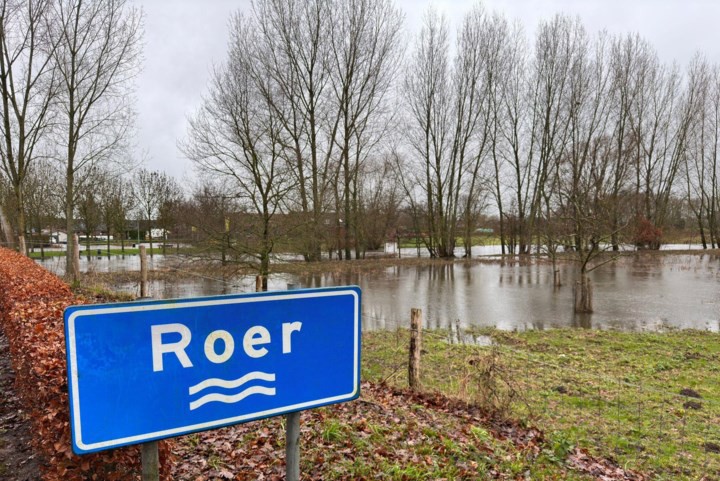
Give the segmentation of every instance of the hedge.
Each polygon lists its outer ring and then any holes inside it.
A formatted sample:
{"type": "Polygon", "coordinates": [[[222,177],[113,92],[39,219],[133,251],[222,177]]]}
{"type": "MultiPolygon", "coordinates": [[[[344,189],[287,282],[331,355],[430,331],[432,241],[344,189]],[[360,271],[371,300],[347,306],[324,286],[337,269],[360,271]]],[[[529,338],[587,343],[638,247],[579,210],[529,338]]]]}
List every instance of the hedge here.
{"type": "MultiPolygon", "coordinates": [[[[75,481],[96,480],[107,481],[141,479],[140,448],[134,446],[87,455],[79,456],[72,453],[71,442],[63,317],[63,310],[69,305],[89,303],[93,300],[76,297],[64,282],[28,258],[8,249],[0,248],[0,325],[8,340],[12,365],[16,375],[15,385],[19,399],[31,422],[33,435],[33,448],[43,463],[43,481],[75,481]]],[[[170,442],[160,442],[161,478],[169,481],[170,442]]]]}

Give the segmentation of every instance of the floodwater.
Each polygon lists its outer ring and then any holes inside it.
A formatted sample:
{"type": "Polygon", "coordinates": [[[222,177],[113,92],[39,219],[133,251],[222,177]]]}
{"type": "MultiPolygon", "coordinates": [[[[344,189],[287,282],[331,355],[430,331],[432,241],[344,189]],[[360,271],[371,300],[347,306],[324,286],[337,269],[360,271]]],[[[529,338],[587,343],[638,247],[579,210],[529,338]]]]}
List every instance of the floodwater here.
{"type": "MultiPolygon", "coordinates": [[[[332,273],[298,276],[287,274],[272,275],[269,280],[270,290],[284,290],[290,284],[300,287],[321,287],[343,285],[359,285],[363,293],[363,328],[367,330],[386,329],[409,325],[410,308],[422,308],[425,327],[473,326],[491,326],[506,330],[520,330],[568,327],[628,330],[698,329],[718,332],[720,328],[720,256],[709,254],[674,254],[661,256],[643,255],[625,257],[601,267],[590,274],[594,289],[594,312],[590,315],[573,313],[572,293],[576,267],[571,264],[561,265],[562,288],[553,288],[551,266],[543,262],[430,263],[426,265],[390,266],[382,270],[363,273],[332,273]]],[[[197,276],[173,281],[157,281],[150,287],[155,298],[175,298],[254,291],[254,278],[247,276],[226,280],[197,276]]],[[[99,272],[139,271],[139,256],[83,258],[81,269],[99,272]]],[[[65,259],[53,258],[38,262],[61,275],[65,259]]],[[[177,259],[157,255],[151,262],[156,269],[174,263],[177,259]]],[[[125,283],[116,285],[117,290],[138,293],[137,283],[125,283]]],[[[403,257],[412,255],[412,251],[403,250],[403,257]]]]}

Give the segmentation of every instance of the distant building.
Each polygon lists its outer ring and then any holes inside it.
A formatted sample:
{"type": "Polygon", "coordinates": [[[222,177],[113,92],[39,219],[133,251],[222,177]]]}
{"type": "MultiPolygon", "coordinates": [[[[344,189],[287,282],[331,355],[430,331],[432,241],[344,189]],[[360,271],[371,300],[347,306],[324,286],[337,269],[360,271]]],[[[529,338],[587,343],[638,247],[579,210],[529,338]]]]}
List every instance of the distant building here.
{"type": "Polygon", "coordinates": [[[50,237],[51,243],[58,244],[67,244],[68,238],[66,233],[61,231],[57,231],[52,233],[51,232],[50,237]]]}
{"type": "MultiPolygon", "coordinates": [[[[149,230],[153,239],[162,239],[166,238],[166,236],[170,235],[170,231],[167,231],[164,229],[157,228],[153,228],[149,230]]],[[[150,239],[146,237],[146,241],[150,239]]]]}

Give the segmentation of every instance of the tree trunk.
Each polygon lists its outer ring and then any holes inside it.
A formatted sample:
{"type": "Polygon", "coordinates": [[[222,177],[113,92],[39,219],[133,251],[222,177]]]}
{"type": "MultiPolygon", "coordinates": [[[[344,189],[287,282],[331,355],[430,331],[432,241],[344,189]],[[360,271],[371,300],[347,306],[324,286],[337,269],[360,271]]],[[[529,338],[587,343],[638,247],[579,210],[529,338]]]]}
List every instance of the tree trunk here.
{"type": "MultiPolygon", "coordinates": [[[[338,216],[336,223],[336,231],[337,235],[336,236],[337,252],[338,260],[343,260],[343,236],[344,238],[343,231],[343,225],[341,221],[338,216]]],[[[328,249],[331,259],[333,250],[332,248],[328,249]]]]}
{"type": "Polygon", "coordinates": [[[261,260],[261,266],[260,271],[261,273],[259,277],[261,277],[261,283],[262,291],[268,291],[269,263],[269,255],[264,252],[261,260]]]}
{"type": "Polygon", "coordinates": [[[593,311],[592,306],[592,296],[593,292],[591,282],[586,273],[583,272],[579,281],[576,282],[574,291],[575,311],[577,313],[590,313],[593,311]]]}
{"type": "Polygon", "coordinates": [[[65,211],[66,217],[66,233],[67,237],[66,256],[66,276],[73,282],[77,282],[79,273],[75,269],[75,263],[73,257],[75,250],[76,239],[74,237],[75,232],[73,211],[74,204],[73,200],[74,194],[74,174],[71,166],[68,166],[67,172],[66,185],[65,211]]]}
{"type": "Polygon", "coordinates": [[[269,212],[269,208],[266,206],[264,207],[263,220],[262,249],[260,263],[260,275],[262,278],[261,283],[262,291],[268,291],[268,280],[270,268],[270,256],[273,247],[270,229],[271,214],[269,212]]]}
{"type": "Polygon", "coordinates": [[[706,240],[704,225],[702,217],[702,209],[701,207],[696,215],[696,219],[698,223],[699,232],[703,249],[707,249],[707,238],[706,240]]]}
{"type": "Polygon", "coordinates": [[[79,278],[80,268],[80,247],[79,240],[77,234],[73,234],[72,251],[72,270],[74,273],[73,283],[77,283],[79,278]]]}
{"type": "Polygon", "coordinates": [[[506,247],[504,223],[502,211],[500,209],[499,234],[500,236],[501,254],[503,257],[506,253],[506,247]]]}
{"type": "Polygon", "coordinates": [[[26,238],[22,228],[18,227],[18,248],[20,253],[24,255],[27,255],[27,253],[26,238]]]}
{"type": "Polygon", "coordinates": [[[16,189],[17,214],[18,236],[18,244],[19,252],[23,255],[28,255],[26,240],[26,231],[27,229],[24,208],[24,201],[21,187],[16,189]]]}
{"type": "MultiPolygon", "coordinates": [[[[345,219],[344,239],[344,252],[346,260],[351,260],[351,230],[352,226],[351,219],[351,200],[350,196],[351,176],[349,162],[349,154],[346,146],[344,152],[343,151],[344,163],[344,205],[343,207],[345,219]]],[[[346,144],[349,142],[346,135],[346,144]]]]}
{"type": "Polygon", "coordinates": [[[6,244],[8,248],[14,248],[14,235],[3,208],[0,204],[0,228],[5,238],[6,244]]]}

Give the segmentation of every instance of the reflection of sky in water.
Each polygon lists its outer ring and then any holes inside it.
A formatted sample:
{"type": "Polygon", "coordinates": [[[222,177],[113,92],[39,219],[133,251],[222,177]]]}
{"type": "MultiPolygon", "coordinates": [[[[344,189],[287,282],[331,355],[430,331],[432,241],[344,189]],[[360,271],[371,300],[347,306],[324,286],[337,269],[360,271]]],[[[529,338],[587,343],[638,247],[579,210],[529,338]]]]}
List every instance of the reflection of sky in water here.
{"type": "MultiPolygon", "coordinates": [[[[672,256],[636,256],[624,258],[600,268],[590,274],[594,287],[594,314],[577,315],[572,312],[572,290],[576,268],[569,264],[561,265],[562,288],[553,290],[550,264],[486,263],[478,264],[442,263],[419,266],[390,266],[384,270],[365,273],[335,273],[295,276],[284,274],[270,276],[270,290],[283,290],[290,283],[305,287],[315,287],[356,284],[363,289],[363,321],[365,329],[383,329],[408,324],[410,308],[422,308],[426,327],[446,327],[450,324],[492,326],[507,330],[540,329],[565,326],[645,330],[680,328],[720,331],[720,295],[718,288],[720,277],[720,257],[708,255],[676,255],[672,256]]],[[[174,282],[156,281],[152,287],[153,296],[160,298],[172,298],[254,291],[254,278],[247,276],[227,282],[208,278],[184,279],[174,282]]],[[[98,271],[139,270],[138,256],[91,259],[90,268],[98,271]]],[[[64,266],[64,259],[51,259],[42,263],[55,272],[53,264],[64,266]]],[[[137,284],[118,285],[119,290],[137,293],[137,284]]],[[[166,260],[161,256],[155,256],[155,267],[161,267],[166,260]]]]}

